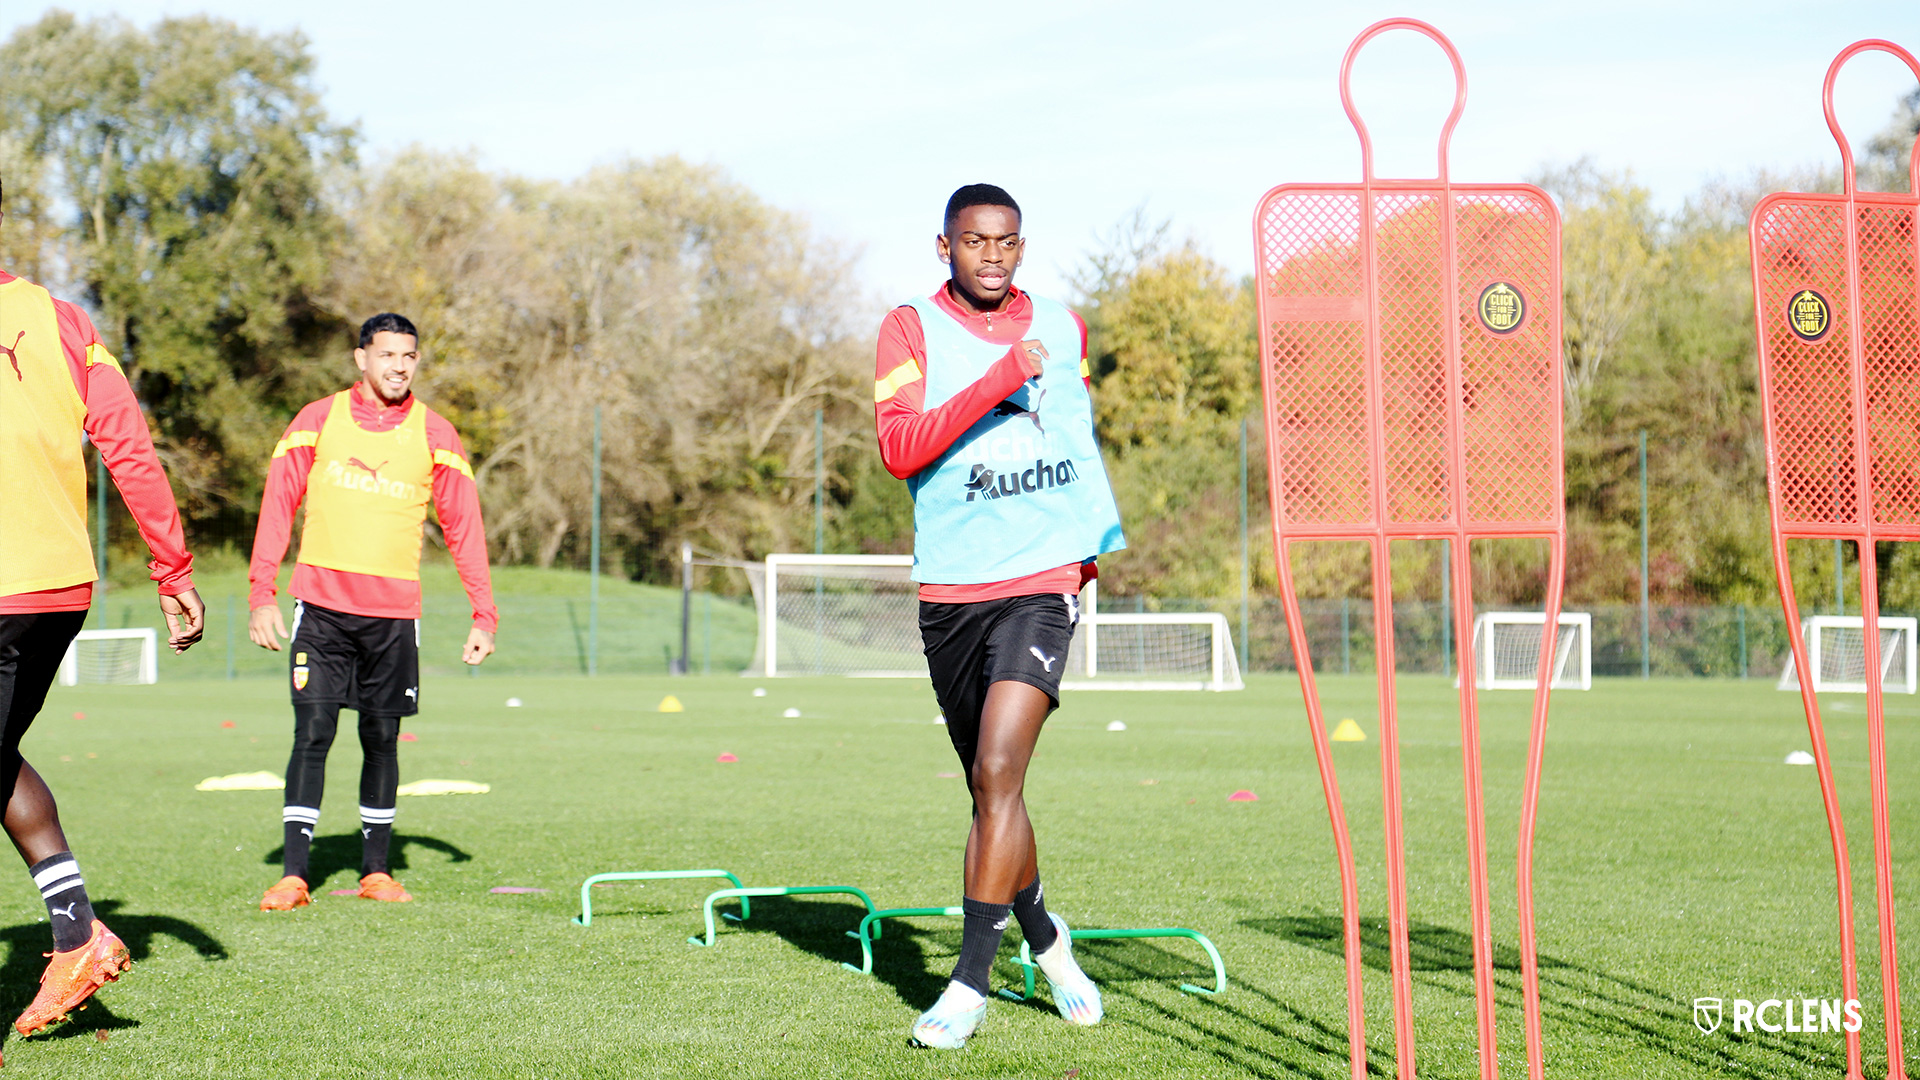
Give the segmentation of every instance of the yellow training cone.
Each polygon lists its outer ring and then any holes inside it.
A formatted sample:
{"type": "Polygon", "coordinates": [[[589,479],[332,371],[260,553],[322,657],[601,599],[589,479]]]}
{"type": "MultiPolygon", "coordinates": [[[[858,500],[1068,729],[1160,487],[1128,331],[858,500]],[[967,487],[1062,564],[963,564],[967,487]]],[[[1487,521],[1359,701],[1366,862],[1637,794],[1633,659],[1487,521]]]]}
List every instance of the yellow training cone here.
{"type": "Polygon", "coordinates": [[[1367,740],[1365,734],[1353,719],[1347,718],[1341,721],[1331,736],[1332,741],[1349,742],[1363,742],[1367,740]]]}
{"type": "Polygon", "coordinates": [[[663,698],[656,710],[664,713],[675,713],[685,711],[683,705],[676,696],[669,694],[663,698]]]}

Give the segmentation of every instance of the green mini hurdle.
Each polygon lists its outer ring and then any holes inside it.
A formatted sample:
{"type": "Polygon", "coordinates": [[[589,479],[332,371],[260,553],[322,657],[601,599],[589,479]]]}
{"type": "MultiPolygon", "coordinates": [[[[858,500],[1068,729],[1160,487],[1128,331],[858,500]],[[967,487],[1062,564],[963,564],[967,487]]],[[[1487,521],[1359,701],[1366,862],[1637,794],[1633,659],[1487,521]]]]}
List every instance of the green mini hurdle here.
{"type": "Polygon", "coordinates": [[[856,938],[860,941],[862,952],[862,964],[857,967],[850,963],[842,962],[845,969],[863,974],[872,975],[872,943],[882,937],[881,920],[894,917],[939,916],[963,916],[963,909],[957,906],[889,909],[874,911],[864,917],[856,931],[849,931],[847,936],[856,938]]]}
{"type": "Polygon", "coordinates": [[[717,933],[715,917],[715,904],[721,900],[737,897],[741,900],[742,914],[734,921],[744,921],[748,916],[748,897],[776,897],[825,894],[841,894],[857,896],[870,914],[876,910],[874,904],[864,891],[854,886],[827,885],[819,886],[764,887],[722,889],[707,895],[703,906],[706,931],[704,940],[698,935],[687,938],[690,944],[709,947],[715,944],[717,933]]]}
{"type": "MultiPolygon", "coordinates": [[[[581,915],[571,920],[575,925],[590,926],[592,922],[591,890],[597,884],[619,881],[641,881],[723,877],[731,881],[738,889],[743,883],[736,875],[724,869],[700,869],[696,870],[671,870],[628,872],[612,872],[593,875],[586,879],[581,888],[581,915]]],[[[741,918],[750,915],[749,902],[743,894],[741,904],[741,918]]]]}
{"type": "MultiPolygon", "coordinates": [[[[1189,938],[1198,942],[1208,955],[1213,964],[1215,984],[1212,989],[1189,983],[1182,983],[1179,988],[1184,992],[1211,996],[1224,992],[1227,987],[1227,979],[1222,958],[1213,944],[1206,936],[1194,930],[1183,928],[1140,928],[1136,929],[1077,929],[1068,931],[1071,940],[1164,938],[1179,937],[1189,938]]],[[[1023,941],[1017,962],[1024,970],[1025,991],[1024,996],[1003,988],[999,993],[1012,1000],[1027,1000],[1035,995],[1035,966],[1028,944],[1023,941]]]]}

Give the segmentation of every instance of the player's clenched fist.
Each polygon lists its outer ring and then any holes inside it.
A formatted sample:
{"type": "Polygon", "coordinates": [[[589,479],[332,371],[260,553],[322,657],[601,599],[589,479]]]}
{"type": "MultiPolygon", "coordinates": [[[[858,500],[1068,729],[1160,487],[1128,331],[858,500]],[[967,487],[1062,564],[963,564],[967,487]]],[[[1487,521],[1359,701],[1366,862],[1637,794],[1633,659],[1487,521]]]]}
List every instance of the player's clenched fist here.
{"type": "Polygon", "coordinates": [[[1037,377],[1043,373],[1045,363],[1049,358],[1049,354],[1044,344],[1037,340],[1022,340],[1018,347],[1027,364],[1030,377],[1037,377]]]}

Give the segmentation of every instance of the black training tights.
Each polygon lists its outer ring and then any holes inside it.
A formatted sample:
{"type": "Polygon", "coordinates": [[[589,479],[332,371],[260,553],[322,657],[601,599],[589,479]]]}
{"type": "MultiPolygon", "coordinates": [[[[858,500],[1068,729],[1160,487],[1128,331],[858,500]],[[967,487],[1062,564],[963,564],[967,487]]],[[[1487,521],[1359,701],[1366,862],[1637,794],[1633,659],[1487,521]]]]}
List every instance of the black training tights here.
{"type": "MultiPolygon", "coordinates": [[[[289,806],[320,807],[324,789],[326,759],[335,737],[340,705],[309,703],[295,705],[295,736],[287,772],[285,803],[289,806]]],[[[397,743],[401,718],[361,713],[359,717],[359,736],[364,756],[359,796],[361,806],[391,810],[395,803],[398,780],[397,743]]]]}

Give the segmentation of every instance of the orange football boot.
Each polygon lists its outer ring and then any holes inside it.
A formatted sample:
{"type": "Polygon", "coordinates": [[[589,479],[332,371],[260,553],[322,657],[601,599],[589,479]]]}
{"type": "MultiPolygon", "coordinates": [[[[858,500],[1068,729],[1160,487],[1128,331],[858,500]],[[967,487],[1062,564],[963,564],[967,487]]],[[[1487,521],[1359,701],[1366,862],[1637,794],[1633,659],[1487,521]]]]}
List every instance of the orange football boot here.
{"type": "Polygon", "coordinates": [[[365,899],[392,902],[409,902],[412,898],[399,883],[386,872],[377,872],[361,878],[358,896],[365,899]]]}
{"type": "Polygon", "coordinates": [[[131,966],[127,946],[95,918],[90,939],[83,945],[70,951],[50,953],[51,961],[41,978],[40,989],[34,1000],[15,1022],[14,1027],[23,1036],[30,1036],[68,1018],[69,1014],[108,982],[114,981],[131,966]]]}
{"type": "Polygon", "coordinates": [[[288,875],[279,880],[266,891],[260,904],[260,909],[264,911],[287,911],[311,903],[307,884],[300,876],[288,875]]]}

